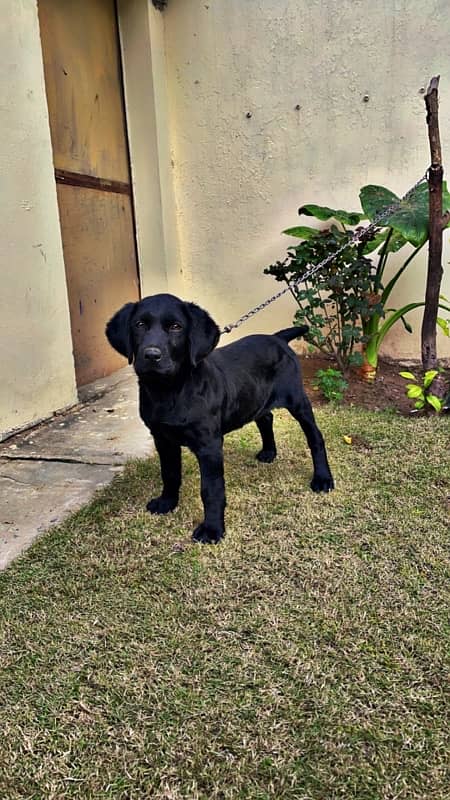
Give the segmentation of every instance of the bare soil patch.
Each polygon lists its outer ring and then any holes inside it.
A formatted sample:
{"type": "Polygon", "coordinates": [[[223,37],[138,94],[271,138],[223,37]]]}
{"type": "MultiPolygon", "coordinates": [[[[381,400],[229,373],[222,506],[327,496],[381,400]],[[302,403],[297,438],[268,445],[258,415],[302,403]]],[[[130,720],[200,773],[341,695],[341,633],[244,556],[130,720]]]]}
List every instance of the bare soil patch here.
{"type": "MultiPolygon", "coordinates": [[[[405,380],[399,375],[400,371],[408,369],[418,376],[421,376],[421,365],[416,365],[412,367],[403,362],[383,360],[379,362],[377,378],[374,383],[370,384],[361,380],[356,372],[351,372],[347,379],[349,386],[345,394],[343,404],[348,405],[357,405],[373,411],[388,409],[393,409],[402,415],[409,416],[412,411],[412,404],[405,394],[405,380]]],[[[337,368],[333,359],[314,354],[300,357],[306,392],[315,406],[327,402],[313,384],[318,369],[337,368]]],[[[447,371],[450,379],[450,370],[447,371]]]]}

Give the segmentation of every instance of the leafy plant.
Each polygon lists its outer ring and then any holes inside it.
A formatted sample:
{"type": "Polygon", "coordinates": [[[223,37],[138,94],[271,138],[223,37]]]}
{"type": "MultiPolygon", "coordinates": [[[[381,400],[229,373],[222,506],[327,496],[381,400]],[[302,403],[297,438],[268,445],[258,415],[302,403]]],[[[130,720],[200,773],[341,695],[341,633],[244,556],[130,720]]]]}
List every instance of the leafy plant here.
{"type": "MultiPolygon", "coordinates": [[[[423,301],[409,303],[398,309],[388,307],[389,298],[400,277],[428,239],[428,186],[425,182],[417,187],[401,205],[373,234],[343,252],[306,282],[293,285],[311,265],[317,264],[346,243],[350,244],[355,228],[365,217],[371,220],[384,208],[401,200],[394,193],[382,186],[368,185],[360,190],[360,199],[363,212],[349,212],[311,204],[304,205],[299,210],[299,214],[313,217],[321,221],[333,221],[324,232],[308,226],[298,226],[286,229],[283,233],[303,240],[300,245],[288,247],[288,258],[265,269],[265,273],[288,283],[299,307],[294,320],[299,323],[307,322],[310,326],[309,341],[319,349],[333,355],[340,369],[344,372],[353,364],[362,363],[361,348],[368,368],[375,375],[381,345],[387,333],[400,319],[409,333],[413,330],[404,317],[414,309],[425,305],[423,301]],[[414,248],[388,282],[383,281],[390,254],[396,253],[409,242],[414,248]],[[372,252],[376,257],[376,261],[368,257],[372,252]]],[[[450,195],[444,182],[443,189],[444,204],[450,208],[450,195]]],[[[440,318],[439,324],[445,332],[446,321],[440,318]]],[[[450,309],[441,303],[440,308],[450,309]]]]}
{"type": "Polygon", "coordinates": [[[425,372],[421,383],[412,372],[406,371],[399,372],[400,376],[411,382],[406,385],[406,391],[407,397],[415,401],[413,406],[417,409],[425,409],[427,402],[437,413],[441,412],[444,405],[444,401],[433,394],[428,392],[429,388],[440,371],[432,369],[425,372]]]}
{"type": "Polygon", "coordinates": [[[332,368],[317,370],[314,381],[314,386],[320,390],[325,398],[330,402],[337,403],[342,402],[344,394],[348,387],[348,384],[340,371],[332,368]]]}
{"type": "MultiPolygon", "coordinates": [[[[293,230],[305,238],[302,243],[288,249],[288,257],[285,261],[276,263],[265,269],[265,273],[273,275],[278,281],[287,281],[299,308],[295,315],[295,324],[309,324],[308,341],[321,351],[332,355],[341,371],[345,372],[351,364],[361,363],[362,359],[356,345],[363,342],[364,334],[362,320],[382,311],[373,300],[371,289],[373,268],[372,262],[362,254],[362,245],[356,248],[349,247],[307,281],[292,288],[292,284],[303,275],[310,265],[319,263],[331,253],[335,253],[342,245],[350,243],[352,231],[341,230],[335,225],[322,231],[304,227],[285,231],[291,235],[293,230]]],[[[337,214],[349,216],[346,212],[333,212],[337,214]]]]}
{"type": "MultiPolygon", "coordinates": [[[[364,323],[364,333],[367,338],[365,353],[367,363],[376,370],[381,345],[390,328],[400,319],[409,333],[412,329],[403,317],[414,309],[425,305],[424,301],[410,303],[399,309],[386,309],[386,305],[394,288],[404,271],[428,240],[428,183],[421,183],[411,194],[408,199],[402,202],[401,207],[388,217],[387,223],[375,239],[379,250],[373,291],[380,294],[380,303],[385,313],[380,317],[377,313],[364,323]],[[413,246],[413,250],[386,285],[382,283],[389,255],[403,248],[408,243],[413,246]]],[[[361,205],[370,221],[384,208],[400,202],[400,198],[385,187],[369,185],[362,188],[360,192],[361,205]]],[[[443,187],[443,202],[450,209],[450,195],[444,182],[443,187]]],[[[442,303],[440,308],[447,308],[442,303]]]]}

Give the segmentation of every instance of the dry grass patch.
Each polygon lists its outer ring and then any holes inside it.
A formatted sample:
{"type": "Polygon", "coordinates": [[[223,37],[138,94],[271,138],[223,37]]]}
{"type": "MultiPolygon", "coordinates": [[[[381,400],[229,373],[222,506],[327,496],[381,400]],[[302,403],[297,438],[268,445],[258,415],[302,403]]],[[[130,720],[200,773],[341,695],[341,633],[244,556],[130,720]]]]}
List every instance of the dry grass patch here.
{"type": "Polygon", "coordinates": [[[270,466],[254,461],[259,438],[251,426],[226,438],[227,537],[219,547],[193,545],[189,533],[201,517],[197,466],[189,453],[184,457],[184,490],[179,510],[165,518],[153,518],[144,512],[145,502],[159,484],[157,461],[134,463],[87,507],[47,535],[0,577],[1,651],[0,696],[0,795],[9,800],[51,798],[160,798],[341,800],[443,800],[449,798],[448,615],[450,558],[448,499],[450,492],[447,420],[412,420],[348,409],[318,412],[338,486],[332,495],[319,497],[308,491],[311,461],[298,427],[282,412],[276,421],[280,458],[270,466]],[[353,434],[355,445],[345,444],[343,434],[353,434]]]}

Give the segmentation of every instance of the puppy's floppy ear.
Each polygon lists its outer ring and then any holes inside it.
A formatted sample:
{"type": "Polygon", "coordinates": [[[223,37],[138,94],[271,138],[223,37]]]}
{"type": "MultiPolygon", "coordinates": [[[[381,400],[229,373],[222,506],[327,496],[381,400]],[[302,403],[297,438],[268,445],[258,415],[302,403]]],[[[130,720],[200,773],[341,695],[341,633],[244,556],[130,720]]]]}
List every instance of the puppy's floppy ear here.
{"type": "Polygon", "coordinates": [[[133,360],[133,344],[131,328],[130,324],[132,315],[137,304],[131,302],[124,305],[110,320],[107,324],[105,334],[112,347],[128,359],[130,365],[133,360]]]}
{"type": "Polygon", "coordinates": [[[212,351],[217,344],[220,337],[220,330],[209,314],[194,303],[185,303],[185,307],[191,322],[189,334],[190,360],[194,367],[212,351]]]}

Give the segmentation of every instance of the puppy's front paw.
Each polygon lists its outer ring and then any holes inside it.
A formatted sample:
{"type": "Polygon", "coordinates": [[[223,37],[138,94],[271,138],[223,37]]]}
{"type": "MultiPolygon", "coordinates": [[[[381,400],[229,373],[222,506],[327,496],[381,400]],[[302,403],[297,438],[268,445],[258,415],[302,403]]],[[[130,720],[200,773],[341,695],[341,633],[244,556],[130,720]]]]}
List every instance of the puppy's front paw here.
{"type": "Polygon", "coordinates": [[[151,499],[147,504],[146,508],[150,513],[157,514],[165,514],[171,511],[176,508],[178,501],[176,498],[168,498],[161,496],[160,497],[151,499]]]}
{"type": "Polygon", "coordinates": [[[216,529],[203,523],[194,530],[192,537],[194,541],[204,544],[216,544],[222,539],[224,535],[224,531],[216,529]]]}
{"type": "Polygon", "coordinates": [[[331,474],[326,475],[314,475],[310,485],[312,490],[315,492],[324,492],[328,493],[334,489],[334,481],[331,474]]]}
{"type": "Polygon", "coordinates": [[[277,456],[276,450],[268,450],[262,449],[256,454],[256,459],[263,463],[272,463],[277,456]]]}

